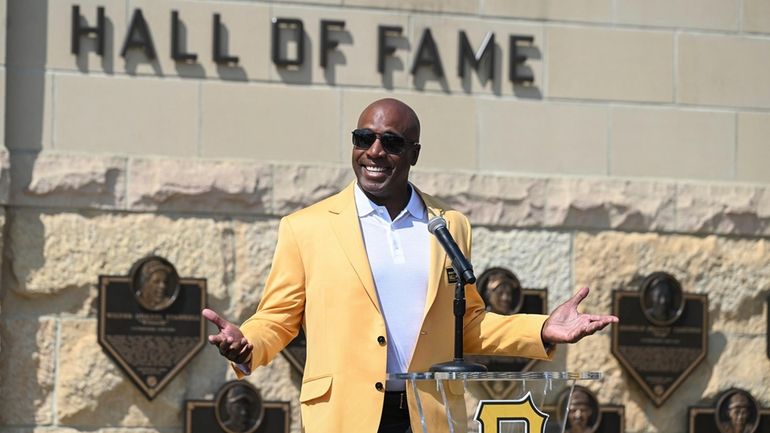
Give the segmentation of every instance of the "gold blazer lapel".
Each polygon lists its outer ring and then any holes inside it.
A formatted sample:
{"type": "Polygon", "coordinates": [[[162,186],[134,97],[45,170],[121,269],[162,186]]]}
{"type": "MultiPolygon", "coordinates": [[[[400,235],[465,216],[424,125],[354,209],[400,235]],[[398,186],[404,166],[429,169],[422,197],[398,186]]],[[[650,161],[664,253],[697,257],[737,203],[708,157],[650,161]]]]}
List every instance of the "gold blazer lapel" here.
{"type": "Polygon", "coordinates": [[[353,190],[355,181],[338,194],[338,200],[329,208],[332,229],[346,256],[356,273],[362,285],[376,309],[380,312],[379,303],[371,270],[364,244],[358,215],[356,209],[353,190]]]}

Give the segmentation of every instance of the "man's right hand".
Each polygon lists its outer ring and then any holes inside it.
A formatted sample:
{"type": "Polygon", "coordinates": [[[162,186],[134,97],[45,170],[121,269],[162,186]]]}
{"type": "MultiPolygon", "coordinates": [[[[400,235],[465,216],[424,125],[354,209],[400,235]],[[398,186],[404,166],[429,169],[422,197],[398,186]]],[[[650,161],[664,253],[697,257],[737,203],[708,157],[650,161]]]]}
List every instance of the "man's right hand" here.
{"type": "Polygon", "coordinates": [[[252,354],[253,346],[243,335],[237,326],[220,317],[216,312],[210,309],[203,309],[202,314],[205,319],[217,326],[219,332],[213,335],[209,335],[208,339],[209,343],[218,347],[220,354],[236,364],[246,364],[250,359],[252,354]]]}

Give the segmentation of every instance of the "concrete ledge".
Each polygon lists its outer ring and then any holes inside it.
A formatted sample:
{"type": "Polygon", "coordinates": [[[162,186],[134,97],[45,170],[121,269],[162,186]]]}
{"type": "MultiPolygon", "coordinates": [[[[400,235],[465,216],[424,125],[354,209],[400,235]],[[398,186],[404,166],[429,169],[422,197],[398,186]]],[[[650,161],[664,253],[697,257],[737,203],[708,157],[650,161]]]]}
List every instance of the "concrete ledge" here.
{"type": "MultiPolygon", "coordinates": [[[[169,212],[203,215],[216,214],[221,215],[282,216],[331,195],[352,181],[353,174],[347,165],[273,163],[260,161],[189,158],[141,158],[44,152],[39,154],[2,152],[0,156],[0,203],[21,206],[113,210],[135,212],[169,212]]],[[[770,186],[762,184],[714,183],[662,179],[544,176],[475,173],[465,171],[451,172],[414,169],[412,179],[418,187],[466,213],[474,224],[504,227],[640,231],[770,237],[770,186]]]]}

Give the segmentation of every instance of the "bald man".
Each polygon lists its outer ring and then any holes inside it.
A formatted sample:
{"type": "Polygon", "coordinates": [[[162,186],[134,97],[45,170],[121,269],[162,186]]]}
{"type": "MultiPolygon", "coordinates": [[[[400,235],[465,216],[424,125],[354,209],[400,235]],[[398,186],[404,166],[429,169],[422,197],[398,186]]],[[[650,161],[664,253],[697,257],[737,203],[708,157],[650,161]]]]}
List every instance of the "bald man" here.
{"type": "MultiPolygon", "coordinates": [[[[428,370],[431,365],[453,359],[453,286],[446,273],[452,262],[426,228],[431,216],[443,216],[454,239],[468,258],[471,246],[470,225],[466,217],[419,190],[409,182],[409,169],[417,164],[421,151],[418,114],[403,102],[391,98],[375,101],[364,109],[352,134],[352,165],[356,180],[340,193],[282,219],[273,263],[257,312],[239,328],[208,309],[202,314],[219,328],[208,340],[232,363],[239,377],[270,361],[295,337],[302,325],[306,331],[307,357],[300,397],[303,428],[306,433],[402,433],[421,430],[414,397],[402,381],[387,380],[387,373],[428,370]]],[[[487,312],[474,286],[467,287],[467,305],[464,321],[464,344],[466,353],[517,356],[547,359],[552,344],[576,341],[618,320],[611,316],[579,314],[576,307],[589,291],[585,288],[549,315],[500,315],[487,312]]],[[[418,390],[430,432],[447,430],[443,401],[433,385],[421,384],[418,390]]],[[[450,389],[450,401],[456,393],[461,399],[462,389],[450,389]]],[[[464,431],[464,419],[457,420],[456,431],[464,431]]],[[[460,399],[453,413],[465,408],[460,399]]]]}

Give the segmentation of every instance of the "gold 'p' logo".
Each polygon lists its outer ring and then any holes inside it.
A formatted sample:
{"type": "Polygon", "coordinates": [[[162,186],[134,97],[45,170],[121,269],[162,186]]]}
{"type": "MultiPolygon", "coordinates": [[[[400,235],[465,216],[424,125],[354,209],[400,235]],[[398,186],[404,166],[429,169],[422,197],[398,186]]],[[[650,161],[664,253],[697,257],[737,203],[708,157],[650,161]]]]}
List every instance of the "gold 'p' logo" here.
{"type": "Polygon", "coordinates": [[[504,400],[500,401],[488,400],[482,400],[479,404],[474,419],[479,422],[480,426],[479,433],[499,433],[501,429],[501,424],[505,422],[521,422],[526,424],[526,431],[529,433],[544,433],[548,415],[539,410],[532,400],[531,394],[528,392],[525,396],[517,400],[504,400]]]}

